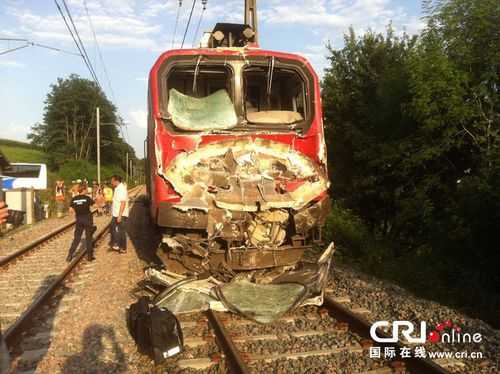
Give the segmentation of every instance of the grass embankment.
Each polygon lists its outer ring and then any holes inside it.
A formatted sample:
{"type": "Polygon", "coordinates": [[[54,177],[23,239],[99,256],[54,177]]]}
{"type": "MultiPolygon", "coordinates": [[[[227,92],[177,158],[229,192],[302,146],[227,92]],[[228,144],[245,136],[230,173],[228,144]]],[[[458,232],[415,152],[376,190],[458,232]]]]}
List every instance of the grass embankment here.
{"type": "Polygon", "coordinates": [[[418,296],[461,310],[468,315],[482,319],[496,328],[500,327],[498,312],[500,308],[500,291],[496,285],[489,284],[478,269],[479,264],[466,264],[451,253],[447,254],[439,253],[428,247],[407,252],[400,250],[402,245],[386,239],[377,238],[362,221],[353,212],[335,203],[326,224],[325,237],[330,241],[334,241],[338,250],[335,257],[337,261],[382,279],[386,279],[411,291],[418,296]]]}
{"type": "Polygon", "coordinates": [[[0,149],[4,154],[10,162],[21,163],[21,162],[34,163],[46,163],[48,160],[48,155],[40,149],[30,144],[17,141],[10,140],[4,139],[0,139],[0,149]]]}

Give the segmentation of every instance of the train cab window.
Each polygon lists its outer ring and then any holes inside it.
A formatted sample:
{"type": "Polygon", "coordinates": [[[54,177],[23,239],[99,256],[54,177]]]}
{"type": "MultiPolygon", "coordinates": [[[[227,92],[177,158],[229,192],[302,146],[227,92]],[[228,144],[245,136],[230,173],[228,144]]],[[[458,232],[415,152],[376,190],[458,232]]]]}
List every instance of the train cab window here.
{"type": "Polygon", "coordinates": [[[236,126],[238,121],[232,99],[231,70],[225,66],[200,66],[182,66],[173,68],[167,77],[168,97],[168,111],[175,126],[180,129],[190,131],[200,131],[230,129],[236,126]]]}
{"type": "Polygon", "coordinates": [[[280,124],[289,125],[303,121],[307,114],[305,86],[303,80],[297,72],[291,69],[277,68],[273,66],[249,66],[244,71],[244,99],[246,111],[246,116],[249,123],[262,124],[280,124]]]}
{"type": "Polygon", "coordinates": [[[189,65],[187,66],[174,67],[169,73],[167,79],[167,85],[169,90],[173,88],[185,95],[200,98],[208,96],[220,90],[226,90],[231,97],[231,70],[225,66],[211,66],[199,65],[198,67],[189,65]]]}

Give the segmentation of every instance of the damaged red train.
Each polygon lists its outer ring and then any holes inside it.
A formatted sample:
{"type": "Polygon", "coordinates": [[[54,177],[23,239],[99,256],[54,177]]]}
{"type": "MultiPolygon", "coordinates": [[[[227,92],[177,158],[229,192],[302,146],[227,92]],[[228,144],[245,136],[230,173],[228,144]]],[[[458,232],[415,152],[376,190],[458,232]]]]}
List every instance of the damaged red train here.
{"type": "Polygon", "coordinates": [[[219,279],[230,279],[239,273],[251,273],[252,282],[260,283],[284,282],[293,275],[318,277],[319,268],[304,270],[303,253],[320,245],[322,240],[321,230],[330,207],[326,152],[323,128],[319,80],[309,62],[300,55],[262,50],[258,46],[255,10],[247,9],[244,25],[218,23],[211,33],[207,33],[199,48],[174,50],[163,53],[154,64],[149,77],[149,107],[147,149],[150,207],[152,221],[163,230],[163,243],[158,254],[169,270],[181,274],[210,274],[219,279]]]}

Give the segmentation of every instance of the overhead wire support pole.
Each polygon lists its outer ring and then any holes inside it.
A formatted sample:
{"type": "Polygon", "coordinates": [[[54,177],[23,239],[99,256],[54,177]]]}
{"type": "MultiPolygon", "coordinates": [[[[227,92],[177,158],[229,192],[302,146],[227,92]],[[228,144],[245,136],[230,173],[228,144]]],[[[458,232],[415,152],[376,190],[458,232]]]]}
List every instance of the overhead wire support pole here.
{"type": "Polygon", "coordinates": [[[257,5],[257,0],[245,0],[245,12],[244,23],[249,26],[254,30],[255,34],[254,38],[256,43],[258,44],[259,40],[258,39],[258,28],[257,5]]]}
{"type": "Polygon", "coordinates": [[[129,154],[130,153],[126,152],[126,185],[128,185],[129,173],[129,154]]]}
{"type": "Polygon", "coordinates": [[[183,48],[185,41],[192,17],[197,0],[193,0],[192,6],[186,27],[183,38],[181,46],[181,50],[183,48]]]}
{"type": "Polygon", "coordinates": [[[96,133],[97,143],[96,147],[97,147],[96,151],[97,155],[97,180],[99,186],[101,183],[101,169],[100,148],[100,108],[96,106],[96,133]]]}

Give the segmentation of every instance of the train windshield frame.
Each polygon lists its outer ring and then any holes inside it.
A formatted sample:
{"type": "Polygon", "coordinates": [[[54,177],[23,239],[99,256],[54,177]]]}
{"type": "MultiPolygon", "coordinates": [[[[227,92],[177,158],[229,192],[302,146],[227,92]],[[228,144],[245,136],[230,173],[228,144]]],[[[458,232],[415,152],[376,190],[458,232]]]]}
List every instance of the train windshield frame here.
{"type": "Polygon", "coordinates": [[[270,56],[211,56],[195,55],[193,56],[177,56],[166,61],[159,71],[159,93],[161,116],[168,130],[175,133],[192,132],[206,132],[211,133],[240,131],[245,132],[265,131],[288,132],[292,131],[303,133],[310,127],[314,114],[314,78],[301,61],[270,56]]]}

